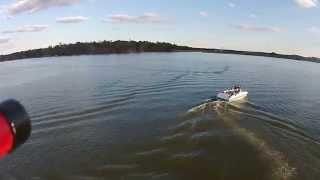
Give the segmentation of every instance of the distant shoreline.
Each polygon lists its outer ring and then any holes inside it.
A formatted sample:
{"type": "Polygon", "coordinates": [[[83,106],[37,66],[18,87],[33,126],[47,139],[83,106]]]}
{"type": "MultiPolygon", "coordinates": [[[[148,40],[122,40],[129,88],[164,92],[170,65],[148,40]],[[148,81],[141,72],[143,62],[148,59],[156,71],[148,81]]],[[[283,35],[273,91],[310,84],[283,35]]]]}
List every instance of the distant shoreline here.
{"type": "Polygon", "coordinates": [[[161,42],[135,41],[102,41],[100,42],[91,42],[87,43],[79,42],[72,44],[60,44],[54,47],[50,46],[47,48],[36,49],[18,52],[5,55],[0,55],[0,62],[34,58],[67,56],[88,55],[118,54],[134,53],[155,52],[198,52],[209,53],[226,54],[245,55],[254,56],[269,57],[302,61],[307,61],[311,62],[320,63],[320,58],[314,57],[308,57],[297,55],[289,55],[283,54],[262,52],[248,51],[242,51],[222,49],[200,48],[196,48],[185,46],[181,46],[169,43],[161,42]]]}
{"type": "Polygon", "coordinates": [[[316,57],[307,57],[298,55],[294,55],[280,54],[272,52],[272,53],[263,52],[245,51],[230,50],[212,49],[204,49],[200,52],[209,53],[226,54],[245,55],[249,56],[268,57],[277,58],[281,59],[285,59],[301,61],[306,61],[311,62],[320,63],[320,58],[316,57]]]}

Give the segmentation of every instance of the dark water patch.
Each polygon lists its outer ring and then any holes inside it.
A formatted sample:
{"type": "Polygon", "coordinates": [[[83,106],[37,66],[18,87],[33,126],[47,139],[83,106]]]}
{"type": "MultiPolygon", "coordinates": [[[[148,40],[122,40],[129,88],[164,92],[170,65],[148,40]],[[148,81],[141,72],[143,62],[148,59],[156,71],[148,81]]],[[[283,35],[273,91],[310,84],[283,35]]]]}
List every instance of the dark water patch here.
{"type": "MultiPolygon", "coordinates": [[[[229,71],[231,66],[227,65],[222,68],[222,69],[214,71],[211,71],[213,70],[207,68],[207,70],[205,71],[196,71],[192,69],[187,70],[183,70],[167,69],[157,69],[143,68],[139,68],[144,71],[157,72],[152,75],[163,74],[173,73],[177,74],[194,75],[200,75],[217,74],[222,74],[229,71]]],[[[213,68],[216,69],[218,68],[213,68]]]]}
{"type": "Polygon", "coordinates": [[[212,72],[215,74],[222,74],[228,71],[229,71],[230,67],[231,66],[226,66],[222,69],[224,70],[212,72]]]}

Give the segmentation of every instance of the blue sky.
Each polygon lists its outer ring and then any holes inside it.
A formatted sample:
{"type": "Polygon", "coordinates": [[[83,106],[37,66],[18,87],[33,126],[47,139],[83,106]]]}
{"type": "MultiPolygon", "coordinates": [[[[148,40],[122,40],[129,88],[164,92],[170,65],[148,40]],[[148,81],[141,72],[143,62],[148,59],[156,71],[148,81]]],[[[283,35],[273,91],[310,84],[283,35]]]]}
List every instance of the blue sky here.
{"type": "Polygon", "coordinates": [[[275,52],[291,54],[299,54],[309,56],[320,56],[320,12],[318,0],[238,0],[104,0],[0,0],[0,54],[4,54],[27,49],[45,47],[62,43],[70,43],[80,41],[119,40],[137,40],[164,41],[197,47],[218,48],[275,52]]]}

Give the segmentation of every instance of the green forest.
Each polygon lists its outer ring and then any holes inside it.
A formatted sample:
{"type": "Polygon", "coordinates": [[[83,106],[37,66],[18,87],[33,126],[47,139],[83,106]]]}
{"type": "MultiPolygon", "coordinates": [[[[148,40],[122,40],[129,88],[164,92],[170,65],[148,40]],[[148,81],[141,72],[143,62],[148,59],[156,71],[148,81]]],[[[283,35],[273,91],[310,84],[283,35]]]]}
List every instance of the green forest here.
{"type": "Polygon", "coordinates": [[[72,44],[60,44],[55,46],[51,46],[47,48],[36,49],[18,52],[6,55],[0,56],[0,61],[5,61],[21,59],[30,58],[48,57],[57,56],[87,55],[94,54],[104,54],[127,53],[154,52],[170,52],[188,50],[193,49],[186,46],[179,46],[174,44],[162,42],[135,41],[102,41],[100,42],[79,42],[72,44]]]}

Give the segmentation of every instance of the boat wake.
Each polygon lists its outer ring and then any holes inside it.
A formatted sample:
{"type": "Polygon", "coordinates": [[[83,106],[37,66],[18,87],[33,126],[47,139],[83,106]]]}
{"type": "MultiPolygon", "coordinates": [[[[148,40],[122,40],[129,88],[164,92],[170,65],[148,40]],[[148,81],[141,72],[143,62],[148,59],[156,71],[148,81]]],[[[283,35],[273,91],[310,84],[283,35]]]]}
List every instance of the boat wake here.
{"type": "Polygon", "coordinates": [[[219,105],[224,103],[223,101],[219,100],[216,98],[212,98],[210,99],[204,100],[203,103],[200,104],[188,110],[188,113],[194,113],[207,111],[212,110],[216,110],[219,105]]]}
{"type": "MultiPolygon", "coordinates": [[[[153,179],[156,177],[160,179],[183,179],[190,180],[196,177],[200,179],[240,179],[283,180],[300,179],[305,177],[299,175],[299,167],[289,159],[288,151],[280,147],[285,147],[279,143],[279,133],[274,133],[280,126],[270,126],[270,123],[260,123],[263,121],[280,121],[280,119],[263,112],[253,104],[249,102],[235,103],[229,103],[224,101],[220,101],[213,98],[191,109],[179,119],[177,124],[169,128],[167,132],[152,143],[144,146],[132,151],[123,163],[119,162],[103,166],[94,173],[105,173],[112,174],[123,179],[132,179],[133,177],[147,179],[153,179]],[[273,131],[272,135],[269,131],[273,131]]],[[[282,125],[282,132],[289,131],[292,133],[299,131],[288,125],[282,125]]]]}
{"type": "MultiPolygon", "coordinates": [[[[209,113],[214,114],[215,118],[219,120],[223,125],[231,130],[236,136],[255,149],[258,157],[270,164],[271,164],[270,173],[271,177],[266,179],[291,179],[295,178],[297,172],[295,167],[290,164],[285,154],[280,151],[270,144],[272,143],[263,138],[263,133],[260,134],[255,131],[251,130],[252,126],[256,126],[257,123],[249,125],[240,121],[246,121],[249,119],[263,120],[263,121],[270,125],[275,125],[276,127],[280,127],[288,131],[293,132],[308,139],[313,140],[313,139],[300,132],[296,128],[289,124],[287,124],[280,118],[260,110],[254,109],[255,105],[249,102],[234,103],[230,103],[223,101],[216,100],[212,100],[201,104],[197,106],[192,108],[187,112],[187,116],[192,117],[198,116],[202,116],[209,113]]],[[[241,152],[239,151],[239,156],[241,156],[241,152]]]]}

